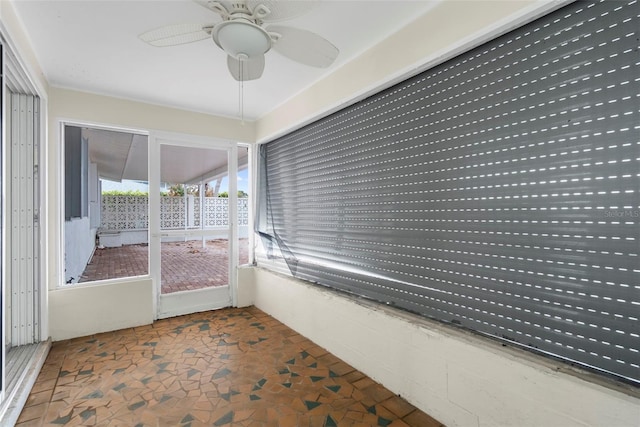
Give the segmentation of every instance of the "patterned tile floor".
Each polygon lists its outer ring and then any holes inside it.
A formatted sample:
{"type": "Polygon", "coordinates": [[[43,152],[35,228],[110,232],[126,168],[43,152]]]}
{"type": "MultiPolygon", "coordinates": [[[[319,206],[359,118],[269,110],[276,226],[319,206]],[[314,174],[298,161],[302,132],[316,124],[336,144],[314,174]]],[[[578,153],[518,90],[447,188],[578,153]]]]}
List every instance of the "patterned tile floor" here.
{"type": "Polygon", "coordinates": [[[244,309],[226,309],[161,320],[152,325],[54,343],[48,357],[18,421],[18,427],[49,425],[55,426],[232,426],[441,426],[438,422],[342,361],[258,309],[252,307],[244,309]]]}
{"type": "MultiPolygon", "coordinates": [[[[161,248],[161,254],[162,264],[161,269],[162,293],[170,293],[180,291],[197,289],[228,284],[228,253],[227,249],[228,241],[224,239],[208,240],[206,247],[202,247],[201,241],[194,241],[170,243],[162,243],[161,248]]],[[[96,249],[93,257],[83,273],[80,282],[144,275],[148,273],[148,245],[127,245],[115,248],[96,249]]],[[[239,263],[245,265],[248,261],[248,239],[240,239],[239,246],[239,263]]]]}

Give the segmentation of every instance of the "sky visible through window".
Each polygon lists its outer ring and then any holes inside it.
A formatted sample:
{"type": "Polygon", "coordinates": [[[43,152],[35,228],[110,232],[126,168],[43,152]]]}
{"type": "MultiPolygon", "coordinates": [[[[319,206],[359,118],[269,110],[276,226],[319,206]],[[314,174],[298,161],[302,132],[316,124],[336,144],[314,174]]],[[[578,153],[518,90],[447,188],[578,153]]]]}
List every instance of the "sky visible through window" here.
{"type": "MultiPolygon", "coordinates": [[[[118,182],[106,180],[101,180],[102,184],[102,192],[111,191],[135,191],[148,192],[148,185],[149,184],[137,181],[123,180],[122,182],[118,182]]],[[[249,184],[248,179],[248,169],[243,169],[238,172],[238,189],[248,193],[249,184]]],[[[228,180],[226,176],[222,180],[219,192],[228,192],[228,180]]]]}

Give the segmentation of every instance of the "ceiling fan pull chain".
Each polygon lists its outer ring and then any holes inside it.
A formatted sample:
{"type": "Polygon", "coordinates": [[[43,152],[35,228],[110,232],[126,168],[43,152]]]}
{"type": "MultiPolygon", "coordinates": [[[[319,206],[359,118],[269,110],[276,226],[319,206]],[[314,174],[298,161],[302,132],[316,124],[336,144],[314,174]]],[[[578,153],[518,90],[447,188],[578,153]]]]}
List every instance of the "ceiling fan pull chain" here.
{"type": "Polygon", "coordinates": [[[244,124],[244,72],[245,62],[242,58],[238,62],[240,79],[239,80],[239,103],[241,123],[244,124]]]}

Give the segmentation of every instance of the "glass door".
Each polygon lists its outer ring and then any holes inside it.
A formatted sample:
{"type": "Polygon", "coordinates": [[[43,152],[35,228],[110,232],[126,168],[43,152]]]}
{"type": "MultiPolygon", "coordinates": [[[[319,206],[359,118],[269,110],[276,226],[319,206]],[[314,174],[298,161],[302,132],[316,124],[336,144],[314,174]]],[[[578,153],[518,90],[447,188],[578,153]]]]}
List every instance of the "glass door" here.
{"type": "Polygon", "coordinates": [[[152,161],[150,165],[153,179],[150,183],[154,197],[150,198],[151,204],[151,267],[156,287],[158,317],[162,318],[225,307],[232,305],[235,293],[235,273],[238,260],[237,223],[231,218],[237,218],[237,148],[231,144],[217,143],[177,136],[155,136],[151,152],[152,161]]]}

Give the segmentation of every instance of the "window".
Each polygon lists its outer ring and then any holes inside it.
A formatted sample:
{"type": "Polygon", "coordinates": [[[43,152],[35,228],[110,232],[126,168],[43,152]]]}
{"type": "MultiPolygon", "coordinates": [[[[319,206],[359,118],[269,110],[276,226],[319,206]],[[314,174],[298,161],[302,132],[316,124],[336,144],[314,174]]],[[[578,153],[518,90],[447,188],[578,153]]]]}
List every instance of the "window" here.
{"type": "Polygon", "coordinates": [[[149,269],[148,238],[148,191],[147,136],[124,132],[66,124],[64,128],[65,180],[65,222],[64,226],[65,244],[65,282],[68,284],[135,276],[148,274],[149,269]]]}
{"type": "Polygon", "coordinates": [[[638,231],[640,227],[640,200],[638,192],[640,108],[638,47],[640,7],[638,2],[603,2],[575,3],[261,147],[261,216],[255,223],[266,244],[261,265],[280,252],[293,276],[368,298],[580,364],[640,385],[638,318],[640,291],[638,284],[638,231]]]}

